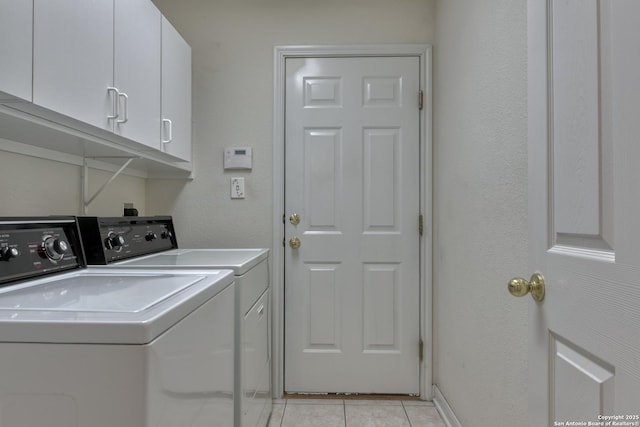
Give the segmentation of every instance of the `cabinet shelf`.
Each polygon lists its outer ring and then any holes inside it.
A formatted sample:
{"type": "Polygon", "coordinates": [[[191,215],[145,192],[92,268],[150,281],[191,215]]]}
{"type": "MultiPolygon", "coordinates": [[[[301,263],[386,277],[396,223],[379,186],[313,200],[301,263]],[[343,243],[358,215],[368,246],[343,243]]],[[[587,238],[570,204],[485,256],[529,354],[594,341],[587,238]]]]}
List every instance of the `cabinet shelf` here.
{"type": "Polygon", "coordinates": [[[73,123],[73,126],[61,123],[62,118],[56,117],[55,121],[25,112],[21,109],[32,105],[28,103],[0,104],[0,149],[6,151],[79,165],[83,165],[85,159],[92,159],[91,167],[115,172],[129,158],[133,158],[125,173],[146,178],[159,178],[192,179],[192,164],[188,162],[177,162],[174,157],[159,151],[141,148],[130,141],[117,135],[106,132],[100,136],[101,130],[87,126],[84,130],[82,123],[73,123]]]}

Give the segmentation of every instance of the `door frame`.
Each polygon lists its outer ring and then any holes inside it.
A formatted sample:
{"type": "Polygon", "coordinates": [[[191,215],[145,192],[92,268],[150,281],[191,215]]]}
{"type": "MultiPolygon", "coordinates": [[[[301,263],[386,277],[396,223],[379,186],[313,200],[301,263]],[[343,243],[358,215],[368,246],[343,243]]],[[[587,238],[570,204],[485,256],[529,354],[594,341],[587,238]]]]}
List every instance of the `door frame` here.
{"type": "Polygon", "coordinates": [[[419,366],[420,384],[420,397],[425,400],[433,400],[432,381],[432,362],[433,358],[432,323],[433,306],[432,301],[432,188],[433,165],[432,158],[432,46],[428,44],[385,44],[383,45],[343,45],[275,46],[274,51],[274,100],[273,133],[273,239],[271,255],[272,271],[272,389],[274,398],[280,398],[284,391],[284,239],[285,233],[283,218],[285,181],[284,176],[285,160],[284,156],[285,116],[285,92],[286,82],[285,63],[287,58],[324,57],[418,57],[420,65],[420,88],[424,93],[423,108],[420,112],[420,211],[424,219],[424,232],[420,242],[420,338],[424,344],[423,352],[424,356],[419,366]]]}

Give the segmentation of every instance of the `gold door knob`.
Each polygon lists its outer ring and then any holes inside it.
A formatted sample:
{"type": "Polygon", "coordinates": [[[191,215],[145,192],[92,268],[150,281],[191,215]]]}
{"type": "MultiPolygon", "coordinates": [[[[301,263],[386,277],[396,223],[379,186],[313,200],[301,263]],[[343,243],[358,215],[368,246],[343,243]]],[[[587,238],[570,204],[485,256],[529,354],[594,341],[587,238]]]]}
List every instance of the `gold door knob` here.
{"type": "Polygon", "coordinates": [[[292,249],[299,249],[301,245],[301,242],[299,238],[297,237],[293,237],[289,240],[289,244],[292,249]]]}
{"type": "Polygon", "coordinates": [[[294,213],[290,216],[289,220],[291,224],[295,226],[299,224],[301,220],[300,215],[296,213],[294,213]]]}
{"type": "Polygon", "coordinates": [[[535,301],[540,302],[544,300],[545,294],[545,285],[544,278],[540,273],[536,273],[531,276],[530,282],[523,278],[517,277],[510,280],[508,284],[508,289],[511,294],[517,297],[521,297],[529,293],[535,301]]]}

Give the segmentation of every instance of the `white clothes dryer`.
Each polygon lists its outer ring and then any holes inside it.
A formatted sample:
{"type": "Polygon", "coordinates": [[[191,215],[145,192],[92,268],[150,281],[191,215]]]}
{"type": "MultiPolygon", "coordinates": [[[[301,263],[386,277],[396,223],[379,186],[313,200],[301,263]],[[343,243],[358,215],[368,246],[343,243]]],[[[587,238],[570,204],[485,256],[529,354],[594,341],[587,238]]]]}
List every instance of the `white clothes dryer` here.
{"type": "Polygon", "coordinates": [[[211,269],[229,269],[234,270],[236,315],[235,324],[236,359],[235,382],[235,408],[236,427],[266,427],[272,408],[271,363],[271,328],[269,272],[268,261],[269,249],[179,249],[171,216],[157,217],[132,217],[118,218],[78,217],[89,265],[106,265],[120,269],[146,269],[172,271],[211,269]]]}
{"type": "Polygon", "coordinates": [[[232,270],[183,271],[86,268],[75,217],[44,217],[40,218],[0,218],[0,427],[111,427],[115,426],[168,427],[232,426],[234,421],[233,391],[234,335],[226,325],[234,321],[235,290],[232,270]]]}

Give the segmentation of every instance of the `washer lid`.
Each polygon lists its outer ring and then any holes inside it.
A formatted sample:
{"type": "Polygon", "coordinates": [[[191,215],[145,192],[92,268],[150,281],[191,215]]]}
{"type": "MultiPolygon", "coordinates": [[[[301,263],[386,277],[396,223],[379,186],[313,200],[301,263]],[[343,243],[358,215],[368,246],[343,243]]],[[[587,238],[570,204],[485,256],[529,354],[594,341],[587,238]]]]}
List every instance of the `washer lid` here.
{"type": "Polygon", "coordinates": [[[117,267],[171,268],[217,268],[232,269],[237,276],[244,274],[260,262],[268,257],[269,249],[177,249],[167,251],[160,253],[121,262],[117,263],[117,267]]]}
{"type": "Polygon", "coordinates": [[[223,270],[192,273],[126,270],[111,269],[91,270],[57,276],[0,289],[0,342],[108,343],[125,344],[139,344],[148,343],[233,282],[232,270],[223,270]]]}

